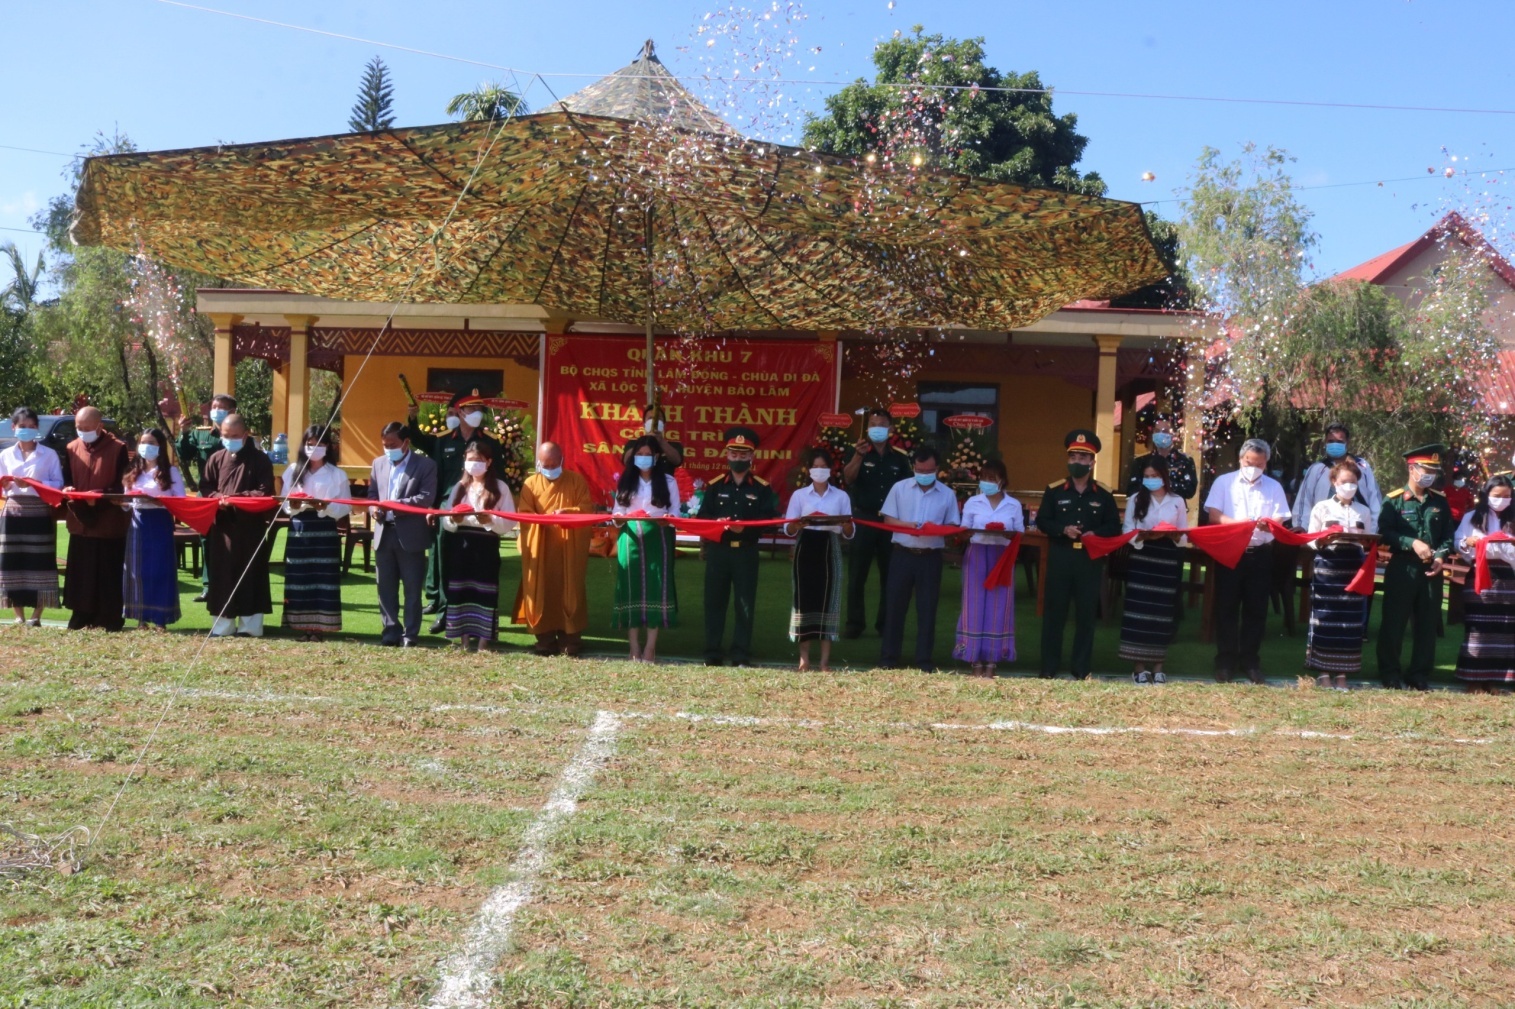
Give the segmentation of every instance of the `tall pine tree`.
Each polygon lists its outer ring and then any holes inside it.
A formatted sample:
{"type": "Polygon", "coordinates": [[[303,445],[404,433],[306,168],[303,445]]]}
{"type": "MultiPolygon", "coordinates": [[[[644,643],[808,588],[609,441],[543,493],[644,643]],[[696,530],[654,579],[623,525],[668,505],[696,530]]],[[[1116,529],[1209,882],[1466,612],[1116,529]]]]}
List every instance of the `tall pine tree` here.
{"type": "Polygon", "coordinates": [[[357,101],[352,109],[348,124],[352,132],[365,132],[390,128],[393,124],[393,89],[388,69],[380,57],[375,56],[367,65],[361,82],[357,101]]]}

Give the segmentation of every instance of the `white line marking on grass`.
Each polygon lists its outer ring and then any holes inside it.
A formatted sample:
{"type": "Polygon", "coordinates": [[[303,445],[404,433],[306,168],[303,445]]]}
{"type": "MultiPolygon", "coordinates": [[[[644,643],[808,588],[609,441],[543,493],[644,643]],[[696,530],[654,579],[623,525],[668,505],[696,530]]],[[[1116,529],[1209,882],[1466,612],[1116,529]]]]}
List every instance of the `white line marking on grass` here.
{"type": "Polygon", "coordinates": [[[445,961],[439,987],[428,1004],[431,1009],[473,1009],[486,1006],[494,985],[493,972],[508,947],[518,912],[533,899],[539,877],[546,866],[552,842],[599,771],[614,754],[622,718],[612,711],[599,711],[583,744],[562,773],[552,793],[524,834],[522,847],[511,867],[513,881],[495,889],[485,901],[462,949],[445,961]]]}

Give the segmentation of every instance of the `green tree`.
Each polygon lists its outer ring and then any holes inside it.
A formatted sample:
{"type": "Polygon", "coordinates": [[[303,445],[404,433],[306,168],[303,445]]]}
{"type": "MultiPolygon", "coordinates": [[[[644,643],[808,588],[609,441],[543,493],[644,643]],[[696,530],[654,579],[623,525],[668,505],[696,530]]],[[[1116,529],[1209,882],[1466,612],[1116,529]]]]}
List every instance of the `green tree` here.
{"type": "Polygon", "coordinates": [[[1052,93],[1044,88],[1037,73],[1004,73],[984,63],[983,37],[962,40],[927,34],[918,24],[910,35],[893,38],[876,47],[873,58],[876,70],[873,84],[860,79],[827,98],[825,115],[808,117],[803,134],[806,147],[830,153],[859,156],[873,154],[887,165],[930,164],[996,180],[1031,186],[1050,186],[1098,196],[1107,188],[1097,173],[1076,170],[1088,140],[1078,132],[1075,114],[1054,115],[1052,93]]]}
{"type": "Polygon", "coordinates": [[[464,121],[495,120],[528,114],[529,108],[522,97],[499,82],[481,82],[475,90],[454,95],[446,107],[446,114],[464,121]]]}
{"type": "Polygon", "coordinates": [[[45,263],[40,252],[36,267],[29,268],[19,250],[11,243],[2,243],[0,247],[12,278],[0,292],[0,416],[6,415],[18,405],[28,405],[44,410],[43,391],[36,379],[36,350],[32,336],[32,317],[35,310],[45,263]]]}
{"type": "Polygon", "coordinates": [[[389,129],[393,124],[393,88],[388,69],[380,57],[376,56],[367,63],[360,85],[357,100],[351,111],[348,126],[352,132],[366,132],[389,129]]]}

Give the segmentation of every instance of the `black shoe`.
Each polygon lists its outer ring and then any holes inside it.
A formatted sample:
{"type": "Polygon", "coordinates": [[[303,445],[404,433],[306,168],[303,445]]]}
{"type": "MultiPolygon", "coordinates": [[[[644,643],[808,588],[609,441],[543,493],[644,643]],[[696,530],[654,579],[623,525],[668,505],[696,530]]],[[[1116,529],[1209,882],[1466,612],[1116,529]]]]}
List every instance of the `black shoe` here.
{"type": "Polygon", "coordinates": [[[1229,670],[1217,670],[1214,674],[1214,678],[1217,683],[1231,683],[1234,676],[1233,671],[1229,670]]]}
{"type": "Polygon", "coordinates": [[[427,604],[422,611],[424,615],[434,615],[441,613],[445,610],[445,604],[439,601],[427,604]]]}
{"type": "Polygon", "coordinates": [[[708,667],[717,667],[724,666],[726,661],[721,657],[707,657],[704,661],[704,665],[708,667]]]}
{"type": "Polygon", "coordinates": [[[1263,685],[1267,682],[1264,675],[1260,670],[1250,670],[1247,675],[1252,684],[1263,685]]]}
{"type": "Polygon", "coordinates": [[[730,664],[734,667],[751,667],[753,664],[750,657],[742,656],[744,657],[733,657],[730,664]]]}
{"type": "Polygon", "coordinates": [[[381,639],[380,644],[381,647],[401,647],[401,640],[397,639],[381,639]]]}
{"type": "Polygon", "coordinates": [[[434,634],[440,634],[444,632],[446,625],[446,621],[445,616],[440,616],[437,620],[433,622],[429,628],[429,633],[434,634]]]}
{"type": "Polygon", "coordinates": [[[194,597],[192,601],[202,603],[208,601],[208,591],[203,591],[194,597]]]}
{"type": "Polygon", "coordinates": [[[864,632],[863,626],[853,626],[849,625],[844,629],[843,637],[850,640],[861,638],[864,632]]]}
{"type": "Polygon", "coordinates": [[[400,647],[405,648],[412,648],[421,647],[421,643],[419,639],[413,638],[404,638],[400,643],[400,647]]]}
{"type": "Polygon", "coordinates": [[[1042,679],[1053,680],[1057,678],[1057,672],[1047,672],[1043,671],[1038,673],[1038,678],[1042,679]]]}

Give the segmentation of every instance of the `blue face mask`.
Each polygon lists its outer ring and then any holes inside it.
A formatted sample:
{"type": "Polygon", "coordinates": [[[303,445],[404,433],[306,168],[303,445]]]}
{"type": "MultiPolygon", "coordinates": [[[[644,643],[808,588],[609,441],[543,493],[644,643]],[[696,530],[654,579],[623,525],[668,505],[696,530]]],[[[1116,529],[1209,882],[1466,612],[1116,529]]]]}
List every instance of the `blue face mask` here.
{"type": "Polygon", "coordinates": [[[562,467],[548,468],[544,468],[538,465],[538,472],[546,478],[550,480],[556,480],[562,475],[562,467]]]}
{"type": "Polygon", "coordinates": [[[1325,445],[1325,453],[1328,458],[1333,459],[1342,459],[1347,453],[1347,447],[1345,442],[1327,442],[1325,445]]]}
{"type": "Polygon", "coordinates": [[[979,491],[986,496],[991,496],[1000,492],[1000,486],[997,482],[980,480],[979,483],[979,491]]]}
{"type": "Polygon", "coordinates": [[[397,463],[403,459],[406,451],[402,448],[385,448],[385,456],[393,463],[397,463]]]}
{"type": "Polygon", "coordinates": [[[1152,443],[1155,448],[1159,450],[1166,450],[1171,449],[1174,443],[1174,437],[1172,433],[1168,432],[1155,432],[1152,436],[1152,443]]]}
{"type": "Polygon", "coordinates": [[[160,449],[158,445],[154,443],[143,443],[138,446],[138,452],[141,458],[147,461],[155,461],[159,456],[160,449]]]}
{"type": "Polygon", "coordinates": [[[869,427],[867,431],[869,440],[874,443],[882,443],[888,440],[890,427],[869,427]]]}
{"type": "Polygon", "coordinates": [[[235,454],[243,448],[245,443],[245,439],[239,438],[234,439],[222,437],[221,441],[223,446],[227,451],[235,454]]]}
{"type": "Polygon", "coordinates": [[[1142,486],[1150,492],[1154,492],[1163,489],[1164,485],[1163,479],[1159,477],[1142,478],[1142,486]]]}
{"type": "Polygon", "coordinates": [[[34,442],[38,439],[39,431],[37,428],[19,428],[15,430],[15,436],[19,442],[34,442]]]}
{"type": "Polygon", "coordinates": [[[655,464],[655,458],[651,456],[644,456],[638,455],[633,457],[633,461],[635,465],[639,470],[646,471],[650,470],[655,464]]]}
{"type": "Polygon", "coordinates": [[[229,410],[218,408],[210,410],[210,417],[212,424],[219,427],[225,420],[229,414],[229,410]]]}
{"type": "Polygon", "coordinates": [[[918,484],[923,487],[929,487],[935,484],[937,478],[935,473],[924,474],[920,473],[915,473],[915,479],[918,484]]]}

